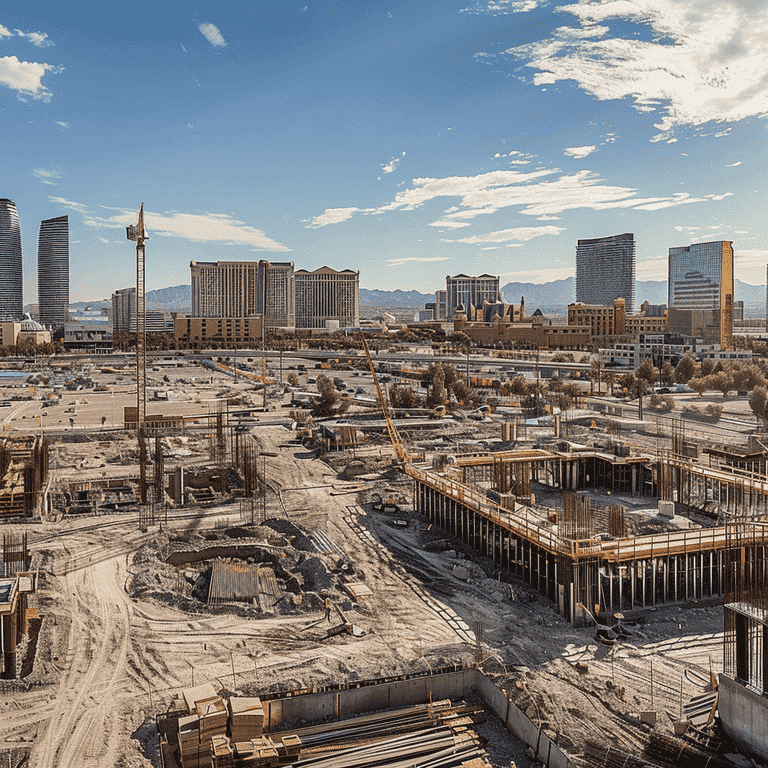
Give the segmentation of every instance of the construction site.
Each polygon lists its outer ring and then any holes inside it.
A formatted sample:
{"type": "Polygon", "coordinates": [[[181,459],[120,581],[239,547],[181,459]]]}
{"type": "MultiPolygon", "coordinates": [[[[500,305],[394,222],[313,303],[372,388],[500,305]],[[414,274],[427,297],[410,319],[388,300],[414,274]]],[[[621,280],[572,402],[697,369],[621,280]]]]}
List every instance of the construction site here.
{"type": "Polygon", "coordinates": [[[360,386],[342,416],[311,417],[309,403],[323,396],[305,370],[325,364],[294,354],[258,353],[229,361],[195,354],[148,358],[140,342],[136,358],[37,363],[27,371],[34,381],[7,392],[0,445],[2,542],[0,569],[1,673],[0,766],[238,767],[243,766],[526,768],[545,765],[557,768],[759,765],[768,732],[765,573],[766,464],[768,456],[742,398],[724,398],[728,427],[607,412],[605,404],[586,402],[570,413],[532,421],[512,405],[464,412],[394,413],[370,352],[336,366],[339,380],[360,386]],[[303,380],[288,385],[281,366],[303,380]]]}

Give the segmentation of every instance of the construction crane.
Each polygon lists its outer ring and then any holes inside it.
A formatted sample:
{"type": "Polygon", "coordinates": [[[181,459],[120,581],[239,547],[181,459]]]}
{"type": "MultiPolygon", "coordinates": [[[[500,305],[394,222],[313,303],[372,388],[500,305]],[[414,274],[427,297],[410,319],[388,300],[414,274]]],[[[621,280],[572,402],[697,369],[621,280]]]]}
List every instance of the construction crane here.
{"type": "Polygon", "coordinates": [[[372,360],[368,345],[363,332],[361,330],[360,335],[367,360],[377,392],[377,397],[387,428],[390,439],[392,443],[396,458],[398,463],[402,465],[408,464],[411,458],[406,452],[385,400],[372,360]]]}
{"type": "Polygon", "coordinates": [[[137,279],[136,299],[137,327],[136,355],[137,363],[137,435],[139,452],[140,474],[140,502],[145,505],[147,501],[146,462],[147,464],[146,425],[146,315],[145,292],[145,241],[148,237],[144,225],[143,202],[138,213],[138,225],[131,225],[125,228],[127,239],[136,242],[136,257],[137,279]]]}

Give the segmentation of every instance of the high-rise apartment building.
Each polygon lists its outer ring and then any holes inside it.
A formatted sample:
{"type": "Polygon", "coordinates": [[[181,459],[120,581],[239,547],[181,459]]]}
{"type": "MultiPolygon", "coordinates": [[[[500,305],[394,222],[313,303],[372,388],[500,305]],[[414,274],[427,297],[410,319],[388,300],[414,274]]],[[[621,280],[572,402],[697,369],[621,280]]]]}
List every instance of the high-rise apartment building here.
{"type": "Polygon", "coordinates": [[[262,260],[258,262],[191,262],[191,317],[244,317],[264,316],[265,327],[282,328],[293,328],[295,324],[294,295],[294,262],[275,263],[262,260]]]}
{"type": "Polygon", "coordinates": [[[117,290],[111,297],[112,311],[113,334],[136,331],[137,323],[137,295],[135,287],[117,290]]]}
{"type": "Polygon", "coordinates": [[[601,305],[610,306],[616,298],[624,298],[627,312],[633,312],[635,297],[635,242],[633,233],[626,233],[607,237],[578,240],[576,252],[576,275],[575,284],[576,302],[588,305],[601,305]]]}
{"type": "Polygon", "coordinates": [[[473,311],[482,310],[484,301],[494,303],[498,301],[500,296],[499,283],[499,277],[486,274],[477,276],[460,275],[446,277],[446,319],[451,320],[459,306],[463,306],[471,316],[466,317],[470,321],[475,319],[473,311]]]}
{"type": "Polygon", "coordinates": [[[339,271],[325,266],[310,272],[304,269],[295,272],[295,286],[296,328],[309,329],[327,328],[337,321],[340,327],[359,327],[359,272],[347,269],[339,271]]]}
{"type": "Polygon", "coordinates": [[[669,249],[668,294],[669,313],[668,324],[670,331],[702,338],[707,343],[718,343],[724,350],[732,347],[733,327],[734,274],[734,253],[731,241],[714,241],[669,249]]]}
{"type": "Polygon", "coordinates": [[[41,221],[38,245],[38,299],[40,323],[55,332],[63,331],[69,305],[69,239],[68,216],[66,215],[41,221]]]}
{"type": "Polygon", "coordinates": [[[23,313],[22,264],[22,255],[19,218],[15,203],[8,199],[0,199],[0,319],[7,320],[21,320],[23,313]]]}

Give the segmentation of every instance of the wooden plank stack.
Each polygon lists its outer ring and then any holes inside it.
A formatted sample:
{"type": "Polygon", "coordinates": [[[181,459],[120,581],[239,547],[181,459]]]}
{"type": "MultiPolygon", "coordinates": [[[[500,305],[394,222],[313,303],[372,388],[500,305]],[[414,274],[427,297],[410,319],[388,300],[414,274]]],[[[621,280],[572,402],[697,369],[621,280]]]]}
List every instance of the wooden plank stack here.
{"type": "Polygon", "coordinates": [[[243,742],[262,736],[265,716],[261,700],[257,697],[252,698],[240,697],[232,697],[229,702],[230,712],[230,732],[233,742],[243,742]]]}
{"type": "Polygon", "coordinates": [[[209,768],[212,763],[213,746],[211,741],[215,737],[226,737],[228,711],[222,699],[218,696],[210,682],[195,687],[182,690],[182,696],[189,714],[179,719],[179,729],[178,733],[180,757],[184,768],[209,768]]]}

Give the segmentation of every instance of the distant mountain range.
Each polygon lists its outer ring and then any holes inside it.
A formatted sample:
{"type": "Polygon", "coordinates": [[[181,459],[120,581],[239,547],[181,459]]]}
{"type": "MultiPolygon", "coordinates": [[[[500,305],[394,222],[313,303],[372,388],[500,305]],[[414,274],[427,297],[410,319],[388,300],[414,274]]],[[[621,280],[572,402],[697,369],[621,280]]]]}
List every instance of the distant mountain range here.
{"type": "MultiPolygon", "coordinates": [[[[503,295],[508,302],[519,303],[521,296],[525,296],[526,312],[529,313],[540,307],[543,311],[557,309],[563,310],[567,305],[575,300],[575,279],[571,277],[566,279],[540,284],[515,282],[504,285],[501,289],[503,295]]],[[[635,312],[645,300],[652,304],[667,304],[667,281],[636,281],[635,294],[635,312]]],[[[766,300],[766,286],[748,284],[735,279],[734,292],[734,301],[744,301],[745,306],[765,308],[766,300]]]]}
{"type": "MultiPolygon", "coordinates": [[[[502,294],[509,303],[519,303],[521,296],[525,298],[526,310],[530,315],[537,307],[546,312],[558,311],[564,312],[567,305],[575,300],[575,279],[571,277],[541,284],[514,282],[507,283],[501,289],[502,294]]],[[[406,308],[423,309],[425,303],[435,301],[435,295],[403,290],[388,291],[361,288],[359,292],[361,308],[406,308]]],[[[147,308],[189,310],[191,303],[191,286],[187,284],[169,287],[148,292],[146,298],[147,308]]],[[[652,304],[667,304],[667,281],[636,281],[635,311],[646,300],[652,304]]],[[[763,312],[766,302],[766,287],[761,285],[753,285],[735,280],[735,301],[744,301],[746,307],[759,307],[763,312]]],[[[109,305],[109,300],[72,303],[72,308],[82,308],[89,304],[93,306],[109,305]]]]}

